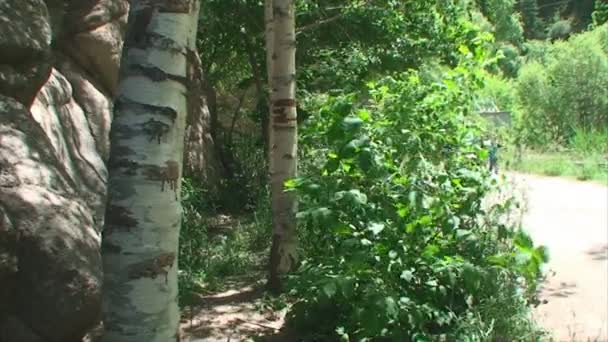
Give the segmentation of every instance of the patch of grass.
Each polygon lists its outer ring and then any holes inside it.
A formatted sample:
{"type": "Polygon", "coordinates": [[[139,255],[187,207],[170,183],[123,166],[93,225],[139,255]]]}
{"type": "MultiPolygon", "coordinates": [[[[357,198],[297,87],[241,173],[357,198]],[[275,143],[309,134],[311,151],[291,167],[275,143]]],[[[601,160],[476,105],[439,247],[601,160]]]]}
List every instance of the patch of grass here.
{"type": "Polygon", "coordinates": [[[504,168],[521,172],[551,176],[560,176],[573,178],[584,181],[596,181],[608,185],[608,160],[599,153],[582,153],[573,151],[551,152],[540,152],[528,150],[522,152],[520,156],[517,156],[514,148],[507,148],[502,151],[500,161],[504,168]]]}
{"type": "Polygon", "coordinates": [[[572,149],[580,154],[589,155],[599,155],[608,153],[608,129],[591,131],[587,131],[580,129],[575,129],[575,133],[569,142],[572,149]]]}

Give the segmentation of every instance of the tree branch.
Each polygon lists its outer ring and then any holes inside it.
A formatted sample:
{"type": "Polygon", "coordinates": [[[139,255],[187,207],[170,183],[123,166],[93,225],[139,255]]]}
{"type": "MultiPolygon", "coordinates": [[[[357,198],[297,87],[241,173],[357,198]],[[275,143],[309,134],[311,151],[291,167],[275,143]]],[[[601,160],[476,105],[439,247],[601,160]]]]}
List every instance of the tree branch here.
{"type": "Polygon", "coordinates": [[[314,30],[315,29],[326,24],[328,24],[339,19],[344,16],[345,12],[342,12],[338,14],[329,18],[318,21],[301,27],[296,31],[296,35],[298,35],[306,31],[314,30]]]}
{"type": "MultiPolygon", "coordinates": [[[[296,31],[296,36],[307,31],[310,31],[322,26],[338,20],[343,17],[347,12],[343,11],[331,17],[300,27],[296,31]]],[[[354,7],[362,7],[368,5],[372,0],[368,0],[359,6],[354,7]]],[[[347,7],[335,7],[326,9],[327,10],[343,9],[347,7]]]]}

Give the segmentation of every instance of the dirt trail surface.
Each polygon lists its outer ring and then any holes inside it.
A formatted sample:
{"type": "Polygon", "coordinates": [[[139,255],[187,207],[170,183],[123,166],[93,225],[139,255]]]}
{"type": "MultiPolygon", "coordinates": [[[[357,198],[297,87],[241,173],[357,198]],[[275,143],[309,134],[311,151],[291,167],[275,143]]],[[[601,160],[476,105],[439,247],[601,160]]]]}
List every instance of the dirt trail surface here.
{"type": "Polygon", "coordinates": [[[528,210],[524,217],[524,225],[538,244],[543,244],[549,248],[550,260],[548,267],[550,273],[541,293],[541,298],[549,302],[538,307],[535,314],[539,323],[554,334],[555,341],[608,341],[608,187],[595,183],[574,181],[566,179],[517,174],[508,175],[524,193],[528,210]]]}
{"type": "Polygon", "coordinates": [[[181,324],[184,342],[227,342],[250,341],[252,337],[265,342],[290,341],[289,337],[281,330],[287,309],[274,310],[264,305],[264,295],[263,282],[251,282],[247,285],[242,282],[229,285],[229,290],[216,294],[200,297],[198,302],[186,311],[181,324]]]}

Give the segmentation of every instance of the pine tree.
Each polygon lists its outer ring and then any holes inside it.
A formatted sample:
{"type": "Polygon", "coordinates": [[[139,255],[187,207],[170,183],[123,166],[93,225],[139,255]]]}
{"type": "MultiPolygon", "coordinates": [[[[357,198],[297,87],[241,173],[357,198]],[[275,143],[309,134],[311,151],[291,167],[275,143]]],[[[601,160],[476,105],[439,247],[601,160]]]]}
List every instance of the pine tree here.
{"type": "Polygon", "coordinates": [[[526,39],[538,39],[543,38],[544,34],[541,20],[539,17],[539,8],[538,4],[536,0],[519,0],[519,7],[522,18],[524,29],[524,35],[526,39]]]}

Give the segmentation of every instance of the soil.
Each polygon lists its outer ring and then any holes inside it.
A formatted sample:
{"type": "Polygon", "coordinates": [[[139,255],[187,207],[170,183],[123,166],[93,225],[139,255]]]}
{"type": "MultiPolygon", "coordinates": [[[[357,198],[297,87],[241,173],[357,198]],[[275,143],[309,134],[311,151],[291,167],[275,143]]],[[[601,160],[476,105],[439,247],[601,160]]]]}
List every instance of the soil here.
{"type": "Polygon", "coordinates": [[[591,182],[582,182],[561,178],[513,174],[509,176],[524,193],[528,210],[524,216],[524,227],[530,232],[536,244],[542,244],[548,247],[550,256],[547,279],[542,288],[541,299],[547,300],[548,304],[540,305],[535,312],[536,321],[553,334],[555,341],[608,341],[608,187],[591,182]]]}
{"type": "Polygon", "coordinates": [[[229,342],[252,341],[255,336],[255,341],[269,342],[274,341],[290,341],[285,331],[280,329],[284,326],[284,318],[288,308],[274,309],[268,305],[269,301],[265,300],[264,281],[252,281],[247,279],[242,281],[238,280],[227,286],[229,290],[214,294],[201,297],[193,301],[191,307],[184,313],[181,326],[185,342],[229,342]]]}

